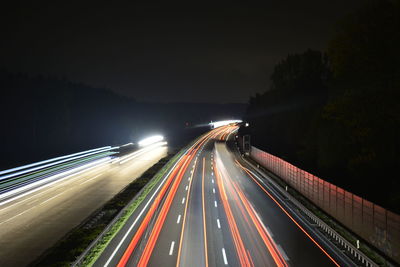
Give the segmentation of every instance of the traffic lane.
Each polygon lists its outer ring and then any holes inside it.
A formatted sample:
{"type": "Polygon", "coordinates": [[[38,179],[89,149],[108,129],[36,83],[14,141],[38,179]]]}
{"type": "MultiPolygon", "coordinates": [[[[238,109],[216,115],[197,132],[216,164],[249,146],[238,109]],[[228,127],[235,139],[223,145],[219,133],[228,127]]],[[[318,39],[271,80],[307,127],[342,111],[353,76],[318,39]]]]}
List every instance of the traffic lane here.
{"type": "Polygon", "coordinates": [[[206,162],[204,182],[205,200],[206,227],[207,231],[207,242],[209,266],[224,266],[228,265],[233,266],[239,266],[238,258],[235,249],[234,244],[224,209],[221,200],[219,190],[217,186],[215,174],[213,169],[214,167],[214,156],[213,152],[214,144],[210,147],[206,156],[206,162]]]}
{"type": "Polygon", "coordinates": [[[247,200],[241,195],[241,191],[230,176],[222,162],[219,158],[219,154],[217,151],[215,171],[220,194],[228,220],[230,230],[234,239],[236,253],[241,266],[286,266],[285,261],[276,247],[266,235],[262,227],[258,225],[256,216],[252,213],[250,205],[248,205],[247,200]]]}
{"type": "MultiPolygon", "coordinates": [[[[209,249],[209,244],[213,245],[214,238],[210,236],[207,221],[209,217],[209,213],[214,209],[215,197],[210,195],[209,184],[210,182],[211,184],[210,173],[210,155],[214,145],[214,138],[204,145],[203,149],[199,155],[199,167],[195,177],[193,179],[193,185],[191,188],[191,196],[188,203],[187,218],[185,226],[182,247],[179,262],[179,266],[187,266],[196,262],[200,266],[207,266],[211,262],[215,262],[216,255],[213,251],[209,249]]],[[[221,242],[221,235],[217,231],[217,236],[216,240],[221,242]]],[[[220,245],[218,246],[220,249],[224,247],[220,245]]],[[[214,224],[217,223],[215,219],[214,224]]]]}
{"type": "Polygon", "coordinates": [[[195,157],[195,153],[201,145],[209,136],[206,136],[197,141],[197,142],[188,152],[178,166],[172,169],[173,174],[168,178],[167,183],[163,188],[156,200],[152,205],[151,210],[146,215],[143,222],[140,227],[141,230],[137,232],[137,233],[129,246],[129,249],[125,251],[123,256],[121,259],[119,264],[125,265],[126,263],[130,261],[132,254],[136,248],[138,242],[143,235],[143,233],[149,225],[149,221],[154,219],[155,221],[153,229],[146,231],[150,233],[148,240],[146,240],[144,248],[138,263],[139,265],[143,264],[147,265],[150,259],[160,233],[162,229],[170,207],[173,202],[175,194],[178,190],[184,174],[189,166],[190,161],[195,157]],[[165,194],[166,189],[170,186],[170,194],[165,194]],[[154,215],[155,210],[160,208],[159,214],[154,215]],[[160,201],[166,202],[161,207],[160,201]]]}
{"type": "Polygon", "coordinates": [[[29,196],[36,192],[45,188],[52,187],[66,180],[71,180],[72,177],[76,177],[81,174],[85,175],[89,173],[89,170],[97,170],[99,166],[103,166],[113,162],[113,163],[122,159],[129,157],[125,162],[131,159],[137,158],[142,155],[153,150],[158,146],[163,144],[156,144],[158,145],[146,147],[133,152],[120,158],[114,158],[110,156],[105,156],[99,159],[64,170],[45,177],[42,179],[38,179],[34,182],[19,187],[7,192],[1,194],[1,198],[0,206],[3,206],[11,202],[13,203],[26,196],[29,196]]]}
{"type": "MultiPolygon", "coordinates": [[[[184,266],[188,262],[194,262],[194,258],[195,258],[204,265],[204,250],[201,249],[204,245],[204,242],[199,242],[200,237],[196,234],[195,241],[190,237],[194,227],[196,227],[196,232],[202,236],[201,229],[201,225],[197,219],[201,220],[201,213],[197,212],[202,205],[199,205],[198,190],[202,189],[198,186],[199,176],[201,179],[201,170],[197,167],[196,167],[188,185],[184,186],[181,184],[181,191],[185,188],[187,198],[183,197],[181,202],[179,197],[178,197],[169,211],[166,222],[161,231],[153,252],[150,259],[150,265],[159,266],[159,264],[165,264],[165,260],[162,255],[164,255],[166,250],[165,247],[169,248],[168,252],[169,256],[167,260],[176,258],[176,262],[172,263],[184,266]],[[170,234],[170,226],[174,226],[176,218],[181,215],[181,227],[180,234],[177,238],[170,234]],[[185,206],[181,214],[176,214],[172,211],[179,209],[179,204],[181,207],[183,203],[185,206]],[[196,195],[193,198],[192,194],[196,195]]],[[[204,152],[203,150],[208,146],[212,139],[213,138],[209,138],[198,150],[196,156],[199,161],[204,152]]],[[[217,130],[214,130],[213,133],[220,132],[221,129],[217,130]]],[[[197,161],[198,166],[201,164],[197,161]]],[[[184,183],[184,178],[181,183],[184,183]]]]}
{"type": "MultiPolygon", "coordinates": [[[[197,164],[196,153],[201,151],[203,144],[207,141],[209,137],[207,137],[202,139],[200,143],[196,147],[196,149],[191,151],[189,159],[191,160],[188,166],[184,166],[180,171],[185,171],[182,176],[179,174],[176,179],[175,183],[173,186],[174,193],[170,195],[166,201],[166,205],[163,207],[162,216],[156,219],[160,222],[152,233],[153,237],[148,242],[148,249],[144,251],[138,264],[148,264],[155,255],[159,255],[158,251],[153,249],[158,245],[162,245],[166,242],[160,242],[160,234],[164,231],[168,230],[168,228],[165,228],[165,222],[167,218],[171,218],[170,212],[172,204],[176,204],[176,196],[175,192],[183,191],[183,187],[182,183],[185,181],[186,177],[185,175],[191,175],[188,179],[190,183],[188,189],[186,198],[184,197],[182,198],[181,205],[185,205],[185,210],[183,214],[182,228],[181,233],[184,231],[188,202],[189,195],[191,191],[191,186],[196,169],[197,164]],[[190,169],[190,173],[186,172],[190,169]],[[175,184],[179,185],[176,188],[175,184]]],[[[177,248],[177,260],[179,261],[180,250],[182,241],[182,238],[179,238],[179,245],[177,248]]],[[[173,245],[175,241],[171,241],[170,253],[168,253],[172,255],[174,246],[173,245]]],[[[172,209],[176,209],[173,206],[172,209]]]]}
{"type": "Polygon", "coordinates": [[[258,215],[271,234],[276,243],[280,246],[287,256],[291,264],[302,266],[310,265],[315,266],[336,266],[324,253],[324,252],[315,245],[293,222],[279,207],[239,166],[235,164],[233,154],[227,150],[226,146],[221,144],[218,148],[221,156],[227,169],[231,176],[243,190],[258,215]]]}
{"type": "MultiPolygon", "coordinates": [[[[49,198],[62,192],[68,187],[77,185],[78,184],[84,186],[84,184],[89,185],[94,182],[110,176],[116,177],[118,178],[114,178],[115,182],[119,181],[118,177],[125,177],[132,174],[132,171],[137,171],[137,164],[123,164],[125,165],[111,164],[110,162],[106,162],[99,165],[76,174],[69,175],[64,179],[55,182],[49,185],[44,186],[27,193],[23,193],[22,196],[14,200],[0,203],[0,216],[6,216],[5,213],[18,209],[24,210],[36,202],[42,199],[49,198]]],[[[166,148],[159,148],[140,155],[139,161],[145,164],[145,161],[154,162],[154,158],[159,158],[160,154],[165,157],[166,148]]],[[[125,180],[120,182],[125,183],[125,180]]]]}
{"type": "Polygon", "coordinates": [[[167,215],[150,258],[149,262],[149,266],[158,266],[162,265],[169,266],[174,266],[177,261],[177,253],[183,222],[184,224],[184,212],[188,198],[188,193],[190,198],[191,185],[198,167],[198,160],[195,156],[192,161],[189,163],[188,168],[184,174],[167,215]]]}
{"type": "MultiPolygon", "coordinates": [[[[331,266],[338,266],[338,264],[329,258],[333,255],[326,255],[326,249],[322,248],[322,244],[319,244],[320,248],[312,241],[318,242],[314,238],[310,239],[287,215],[285,224],[282,224],[282,221],[277,218],[269,216],[262,216],[264,223],[266,220],[273,233],[275,233],[276,239],[284,248],[292,262],[299,265],[304,264],[331,266]],[[285,227],[286,223],[292,226],[289,228],[285,227]]],[[[283,212],[276,204],[276,208],[271,210],[269,206],[265,205],[265,192],[263,199],[262,192],[259,191],[259,195],[254,193],[253,189],[249,188],[246,194],[253,195],[252,202],[260,208],[259,213],[265,214],[272,214],[277,211],[281,216],[283,212]],[[274,210],[278,209],[278,211],[274,210]]],[[[259,187],[258,187],[261,191],[263,190],[259,187]]]]}
{"type": "Polygon", "coordinates": [[[186,227],[188,227],[188,223],[192,207],[192,195],[196,188],[196,181],[198,181],[201,170],[201,164],[200,160],[203,152],[204,146],[206,146],[208,142],[197,151],[195,156],[183,178],[172,205],[167,216],[167,218],[161,231],[154,250],[150,259],[149,266],[158,266],[162,265],[169,266],[177,265],[178,257],[179,252],[182,258],[190,258],[186,255],[187,250],[184,246],[188,243],[186,233],[186,227]],[[179,250],[181,242],[182,228],[184,231],[181,252],[179,250]]]}
{"type": "Polygon", "coordinates": [[[189,194],[185,219],[185,224],[181,243],[178,248],[179,266],[187,266],[195,262],[200,266],[206,266],[206,257],[204,247],[205,242],[203,228],[203,217],[202,212],[203,208],[202,203],[202,175],[203,165],[202,154],[199,154],[198,167],[193,178],[189,194]]]}
{"type": "MultiPolygon", "coordinates": [[[[116,251],[120,254],[124,254],[124,249],[123,249],[116,251]]],[[[101,259],[100,259],[96,262],[101,262],[110,263],[110,261],[105,261],[101,259]]],[[[119,257],[114,257],[111,262],[116,261],[115,258],[120,258],[120,256],[122,256],[123,255],[119,255],[119,257]]],[[[132,234],[131,232],[131,236],[127,239],[131,240],[133,235],[134,235],[134,233],[132,234]]],[[[107,246],[109,247],[105,250],[113,250],[109,248],[111,246],[107,246]]],[[[101,257],[102,258],[104,258],[103,254],[101,257]]],[[[127,244],[125,244],[123,245],[127,246],[127,244]]],[[[113,254],[114,253],[115,253],[115,249],[114,250],[113,254]]],[[[130,242],[126,242],[124,243],[128,243],[130,242]]],[[[110,253],[108,254],[112,254],[113,253],[110,253]]],[[[142,243],[147,243],[145,242],[144,242],[142,243]]],[[[115,245],[113,246],[115,247],[115,245]]],[[[129,258],[130,260],[130,257],[129,258]]]]}
{"type": "MultiPolygon", "coordinates": [[[[172,167],[168,173],[161,179],[147,195],[146,197],[136,209],[132,215],[129,218],[122,228],[110,242],[103,252],[97,260],[93,266],[116,266],[119,262],[132,239],[135,235],[144,217],[147,213],[150,207],[154,200],[158,195],[168,178],[171,173],[178,164],[185,154],[183,154],[177,161],[174,167],[172,167]]],[[[138,256],[134,250],[133,259],[137,259],[138,256]]],[[[140,247],[146,243],[142,241],[139,245],[140,247]]],[[[146,239],[147,235],[143,238],[146,239]]]]}
{"type": "Polygon", "coordinates": [[[16,205],[7,210],[7,216],[18,216],[0,226],[0,245],[2,248],[0,252],[0,266],[18,266],[25,265],[37,257],[46,249],[52,245],[69,231],[102,205],[118,192],[161,158],[166,155],[166,148],[162,148],[159,154],[152,154],[155,156],[152,163],[149,158],[145,161],[141,162],[140,160],[132,162],[133,166],[126,165],[133,171],[128,175],[119,176],[117,170],[113,175],[111,172],[97,177],[91,181],[97,174],[93,173],[89,176],[81,175],[76,179],[72,178],[68,181],[63,181],[63,186],[55,188],[55,190],[48,188],[36,192],[26,201],[16,205]],[[32,203],[32,209],[26,209],[26,202],[32,203]],[[10,210],[16,214],[17,215],[11,215],[10,210]],[[22,252],[26,257],[20,257],[22,252]],[[38,193],[44,193],[39,196],[38,193]]]}
{"type": "Polygon", "coordinates": [[[189,204],[182,245],[182,251],[179,263],[180,266],[186,266],[191,265],[195,262],[200,266],[220,266],[227,265],[229,260],[229,264],[233,266],[237,263],[236,256],[232,246],[233,242],[231,237],[231,233],[221,226],[225,225],[226,218],[223,210],[220,210],[221,206],[215,186],[216,184],[212,167],[212,152],[214,145],[214,138],[204,146],[204,149],[199,156],[199,160],[201,159],[202,163],[199,167],[193,180],[192,193],[188,204],[189,204]]]}
{"type": "Polygon", "coordinates": [[[7,217],[7,213],[12,212],[18,211],[18,209],[23,211],[31,206],[35,201],[40,200],[44,198],[49,197],[63,191],[63,188],[70,183],[81,180],[84,181],[83,179],[87,179],[87,177],[93,177],[103,173],[103,172],[112,167],[108,161],[94,168],[78,174],[70,175],[64,180],[41,187],[28,193],[24,193],[17,196],[19,198],[13,198],[10,200],[0,202],[0,217],[7,217]]]}
{"type": "MultiPolygon", "coordinates": [[[[126,178],[131,176],[133,171],[136,175],[136,177],[142,174],[148,168],[150,164],[154,164],[156,160],[166,155],[166,148],[161,148],[160,150],[149,152],[150,155],[143,155],[144,159],[140,158],[135,164],[126,165],[122,167],[118,165],[107,163],[102,164],[102,165],[81,174],[72,176],[68,179],[41,189],[14,201],[8,203],[0,207],[0,224],[11,221],[9,219],[21,213],[25,214],[38,205],[45,203],[49,204],[50,200],[57,198],[68,199],[75,196],[69,192],[77,193],[78,190],[83,190],[87,196],[92,193],[93,189],[90,188],[96,183],[101,183],[95,186],[99,186],[103,190],[107,190],[110,185],[123,188],[127,183],[126,178]],[[121,169],[126,169],[123,174],[120,173],[121,169]]],[[[18,220],[22,217],[18,216],[18,220]]]]}

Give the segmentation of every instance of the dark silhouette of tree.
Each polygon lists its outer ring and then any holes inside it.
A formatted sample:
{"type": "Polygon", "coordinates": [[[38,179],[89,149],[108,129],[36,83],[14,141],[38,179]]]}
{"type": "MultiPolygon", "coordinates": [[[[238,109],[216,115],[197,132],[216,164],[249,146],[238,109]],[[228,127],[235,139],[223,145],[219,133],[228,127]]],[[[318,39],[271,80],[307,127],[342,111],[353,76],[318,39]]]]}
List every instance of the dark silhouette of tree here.
{"type": "Polygon", "coordinates": [[[400,144],[399,140],[400,130],[400,62],[400,1],[368,1],[363,8],[345,18],[339,25],[337,32],[330,43],[327,56],[311,50],[299,55],[290,55],[276,66],[271,77],[272,85],[271,89],[250,99],[246,116],[253,128],[244,130],[253,134],[252,140],[255,144],[350,191],[395,211],[400,212],[400,202],[398,173],[400,144]]]}
{"type": "Polygon", "coordinates": [[[166,135],[170,144],[174,146],[180,146],[188,142],[197,135],[207,130],[207,127],[191,129],[187,129],[184,123],[188,122],[192,125],[199,123],[206,123],[212,120],[229,118],[233,116],[240,117],[244,111],[245,104],[173,103],[169,104],[151,103],[140,103],[131,98],[120,96],[107,89],[96,88],[54,77],[35,76],[0,71],[0,88],[2,92],[0,99],[0,120],[2,127],[0,133],[3,155],[0,165],[2,169],[56,156],[101,146],[106,145],[119,145],[130,142],[134,142],[152,133],[160,133],[166,135]]]}
{"type": "Polygon", "coordinates": [[[328,91],[327,86],[330,76],[331,76],[327,56],[318,51],[309,50],[301,54],[292,54],[275,66],[274,70],[271,76],[271,88],[263,94],[258,94],[254,97],[250,98],[247,114],[247,118],[252,126],[253,141],[266,148],[270,151],[285,158],[290,158],[298,162],[298,153],[303,151],[311,134],[310,132],[312,120],[321,109],[326,101],[328,91]]]}
{"type": "Polygon", "coordinates": [[[327,56],[318,51],[308,50],[302,54],[292,54],[275,66],[274,70],[271,76],[272,86],[271,90],[279,90],[287,92],[306,92],[320,90],[324,90],[330,73],[328,66],[327,56]]]}
{"type": "Polygon", "coordinates": [[[321,143],[321,151],[338,151],[332,155],[320,156],[320,163],[322,167],[331,169],[339,165],[346,170],[346,181],[354,191],[362,195],[373,199],[387,206],[394,207],[400,203],[398,188],[400,184],[397,178],[388,174],[397,172],[396,166],[400,165],[399,149],[400,119],[400,106],[398,102],[400,95],[400,5],[398,1],[372,1],[361,10],[343,21],[336,36],[330,43],[329,50],[335,82],[334,87],[336,96],[326,107],[323,115],[326,131],[331,133],[331,141],[321,143]]]}

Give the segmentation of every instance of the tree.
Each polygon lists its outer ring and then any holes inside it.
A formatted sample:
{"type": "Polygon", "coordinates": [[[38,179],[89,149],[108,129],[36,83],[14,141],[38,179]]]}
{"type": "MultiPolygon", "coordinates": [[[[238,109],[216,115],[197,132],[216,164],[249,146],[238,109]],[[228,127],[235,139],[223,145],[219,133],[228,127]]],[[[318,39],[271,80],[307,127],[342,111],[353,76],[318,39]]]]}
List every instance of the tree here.
{"type": "Polygon", "coordinates": [[[339,166],[346,171],[346,185],[350,186],[350,190],[395,210],[399,201],[397,189],[400,184],[397,178],[387,174],[393,171],[397,171],[395,167],[400,165],[398,154],[400,148],[398,138],[400,131],[400,110],[398,102],[400,95],[400,6],[398,1],[371,1],[363,9],[345,19],[330,44],[328,53],[331,60],[334,81],[335,96],[325,108],[323,116],[324,131],[331,133],[330,140],[320,136],[319,162],[322,168],[335,168],[339,166]]]}

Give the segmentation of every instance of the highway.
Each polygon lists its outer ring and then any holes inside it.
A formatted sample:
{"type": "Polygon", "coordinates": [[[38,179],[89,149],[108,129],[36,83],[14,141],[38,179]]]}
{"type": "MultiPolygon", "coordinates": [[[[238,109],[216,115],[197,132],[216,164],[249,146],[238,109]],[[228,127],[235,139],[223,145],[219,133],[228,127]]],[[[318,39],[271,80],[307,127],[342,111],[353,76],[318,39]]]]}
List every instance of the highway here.
{"type": "Polygon", "coordinates": [[[188,148],[168,174],[164,177],[143,202],[97,260],[94,266],[336,266],[349,264],[346,258],[314,233],[310,233],[304,225],[282,201],[273,188],[268,188],[267,183],[260,182],[249,165],[238,154],[233,142],[225,142],[234,136],[237,126],[230,125],[217,128],[198,139],[195,144],[188,148]]]}
{"type": "Polygon", "coordinates": [[[25,266],[39,256],[67,233],[71,229],[78,225],[89,215],[105,203],[154,164],[167,155],[167,146],[155,146],[137,151],[120,158],[113,158],[77,172],[45,184],[41,184],[28,190],[18,192],[7,199],[0,201],[0,266],[25,266]]]}

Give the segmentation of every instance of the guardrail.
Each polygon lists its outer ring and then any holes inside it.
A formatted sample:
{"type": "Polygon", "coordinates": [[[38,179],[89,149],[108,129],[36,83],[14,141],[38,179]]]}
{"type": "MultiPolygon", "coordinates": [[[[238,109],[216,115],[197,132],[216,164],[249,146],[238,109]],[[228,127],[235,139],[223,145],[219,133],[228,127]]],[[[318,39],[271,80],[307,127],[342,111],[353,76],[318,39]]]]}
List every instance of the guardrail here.
{"type": "MultiPolygon", "coordinates": [[[[399,264],[400,262],[400,216],[354,194],[321,179],[275,156],[254,147],[251,147],[250,155],[253,159],[264,167],[280,177],[289,185],[316,205],[356,234],[378,249],[384,254],[399,264]]],[[[354,251],[354,245],[344,244],[349,249],[354,251]]]]}
{"type": "Polygon", "coordinates": [[[250,162],[245,159],[245,161],[260,173],[262,177],[268,179],[269,183],[273,185],[275,189],[279,191],[287,200],[287,202],[291,202],[303,215],[307,216],[310,221],[317,226],[324,232],[328,235],[331,240],[333,240],[350,254],[353,258],[358,260],[358,265],[362,265],[368,267],[376,267],[377,265],[362,252],[358,249],[322,220],[315,215],[302,204],[294,197],[282,188],[275,182],[271,179],[268,178],[268,176],[250,162]]]}
{"type": "Polygon", "coordinates": [[[0,195],[13,190],[33,183],[57,174],[59,174],[103,158],[111,156],[117,153],[115,150],[120,147],[114,147],[108,146],[67,155],[42,161],[2,171],[0,171],[0,195]]]}

